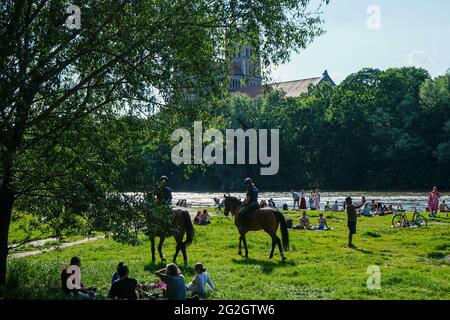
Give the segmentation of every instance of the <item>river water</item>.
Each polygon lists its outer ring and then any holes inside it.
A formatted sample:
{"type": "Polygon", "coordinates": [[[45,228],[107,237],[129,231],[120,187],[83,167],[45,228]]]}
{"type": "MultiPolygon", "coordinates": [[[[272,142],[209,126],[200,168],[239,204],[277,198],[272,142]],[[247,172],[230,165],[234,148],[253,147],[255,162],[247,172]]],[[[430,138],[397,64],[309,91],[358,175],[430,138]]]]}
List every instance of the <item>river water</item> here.
{"type": "MultiPolygon", "coordinates": [[[[366,197],[367,201],[375,200],[387,205],[391,204],[395,210],[400,203],[406,211],[413,211],[416,206],[418,210],[424,211],[427,205],[428,193],[426,192],[340,192],[321,192],[321,209],[323,209],[328,200],[332,205],[337,199],[341,210],[342,204],[347,196],[354,198],[354,202],[359,202],[362,196],[366,197]]],[[[174,192],[173,195],[174,200],[173,203],[174,205],[178,199],[186,199],[189,207],[214,207],[213,197],[217,197],[223,199],[223,193],[215,192],[174,192]]],[[[291,209],[293,202],[290,192],[263,192],[259,194],[259,199],[267,199],[272,198],[279,209],[286,202],[291,209]]],[[[445,200],[448,205],[450,199],[449,195],[441,193],[441,200],[445,200]]],[[[230,194],[242,199],[245,197],[245,192],[240,193],[232,193],[230,194]]],[[[308,204],[308,193],[306,199],[308,204]]]]}

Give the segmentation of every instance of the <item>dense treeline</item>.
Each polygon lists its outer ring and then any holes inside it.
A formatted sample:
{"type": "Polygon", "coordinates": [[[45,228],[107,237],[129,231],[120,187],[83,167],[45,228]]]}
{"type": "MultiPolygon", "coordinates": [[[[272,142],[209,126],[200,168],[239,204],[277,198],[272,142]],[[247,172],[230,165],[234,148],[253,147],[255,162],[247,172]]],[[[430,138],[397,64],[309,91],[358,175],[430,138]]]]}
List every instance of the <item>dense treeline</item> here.
{"type": "Polygon", "coordinates": [[[254,99],[242,94],[233,94],[224,99],[214,111],[222,120],[220,128],[255,128],[280,129],[280,169],[276,176],[265,177],[259,175],[260,165],[250,165],[174,166],[170,160],[171,146],[165,142],[158,146],[145,142],[136,149],[121,177],[120,188],[124,190],[141,190],[162,173],[169,175],[174,190],[241,190],[243,177],[252,176],[262,190],[287,190],[291,188],[356,189],[408,190],[427,189],[432,185],[448,188],[450,180],[450,74],[431,79],[427,71],[411,67],[382,71],[375,69],[364,69],[348,77],[338,86],[330,87],[326,84],[310,89],[308,93],[296,98],[287,98],[277,91],[254,99]]]}

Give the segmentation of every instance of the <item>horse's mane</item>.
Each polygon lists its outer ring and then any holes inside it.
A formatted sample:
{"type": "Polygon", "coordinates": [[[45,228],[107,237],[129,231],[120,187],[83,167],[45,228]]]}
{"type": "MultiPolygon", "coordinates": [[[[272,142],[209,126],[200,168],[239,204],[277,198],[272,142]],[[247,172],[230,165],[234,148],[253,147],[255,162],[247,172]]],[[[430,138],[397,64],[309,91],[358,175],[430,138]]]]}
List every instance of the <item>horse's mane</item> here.
{"type": "Polygon", "coordinates": [[[234,201],[239,203],[240,204],[242,203],[240,199],[234,196],[227,196],[226,199],[230,199],[234,201]]]}

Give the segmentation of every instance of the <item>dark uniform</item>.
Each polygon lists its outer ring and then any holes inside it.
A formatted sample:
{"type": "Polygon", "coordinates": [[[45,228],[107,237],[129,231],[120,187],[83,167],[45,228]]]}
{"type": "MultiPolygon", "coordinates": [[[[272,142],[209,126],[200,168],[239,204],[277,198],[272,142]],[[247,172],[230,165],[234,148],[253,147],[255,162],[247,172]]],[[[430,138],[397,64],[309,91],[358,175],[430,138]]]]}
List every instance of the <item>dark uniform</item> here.
{"type": "Polygon", "coordinates": [[[253,185],[255,184],[251,183],[248,188],[246,196],[246,201],[243,206],[240,210],[239,212],[239,216],[241,228],[246,228],[250,219],[251,215],[251,213],[255,210],[259,208],[258,197],[258,189],[253,185]]]}
{"type": "Polygon", "coordinates": [[[166,205],[171,205],[172,201],[172,191],[166,184],[168,180],[167,176],[162,176],[160,179],[160,183],[158,188],[157,190],[156,197],[159,203],[166,205]]]}
{"type": "Polygon", "coordinates": [[[158,191],[157,195],[157,199],[161,204],[170,205],[172,201],[172,193],[171,189],[167,186],[161,186],[158,191]]]}

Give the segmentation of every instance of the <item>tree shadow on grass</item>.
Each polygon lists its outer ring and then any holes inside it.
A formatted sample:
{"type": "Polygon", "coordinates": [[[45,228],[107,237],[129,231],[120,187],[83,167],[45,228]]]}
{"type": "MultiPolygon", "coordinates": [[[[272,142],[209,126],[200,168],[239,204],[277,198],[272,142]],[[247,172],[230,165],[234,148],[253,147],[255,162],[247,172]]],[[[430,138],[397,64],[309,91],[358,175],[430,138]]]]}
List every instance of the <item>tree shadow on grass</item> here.
{"type": "Polygon", "coordinates": [[[170,262],[164,262],[160,260],[156,262],[150,262],[145,264],[144,267],[144,271],[147,271],[153,273],[161,269],[166,267],[166,265],[170,262]]]}
{"type": "Polygon", "coordinates": [[[280,261],[276,262],[264,260],[259,260],[251,258],[244,258],[240,259],[236,258],[232,258],[231,261],[234,263],[242,265],[257,265],[261,267],[263,273],[268,274],[272,272],[274,268],[277,268],[289,266],[295,266],[295,262],[291,260],[280,261]]]}

